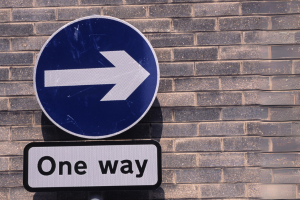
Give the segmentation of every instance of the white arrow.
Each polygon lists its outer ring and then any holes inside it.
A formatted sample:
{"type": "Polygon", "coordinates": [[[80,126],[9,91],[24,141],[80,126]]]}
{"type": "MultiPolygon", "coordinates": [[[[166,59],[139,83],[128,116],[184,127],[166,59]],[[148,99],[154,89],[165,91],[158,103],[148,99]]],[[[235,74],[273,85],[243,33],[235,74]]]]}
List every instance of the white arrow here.
{"type": "Polygon", "coordinates": [[[72,86],[88,85],[111,84],[115,84],[115,86],[100,100],[103,101],[126,100],[138,87],[150,74],[138,63],[129,55],[124,51],[109,51],[105,52],[100,52],[104,57],[112,63],[116,67],[106,68],[93,68],[79,69],[57,70],[45,70],[45,87],[72,86]]]}

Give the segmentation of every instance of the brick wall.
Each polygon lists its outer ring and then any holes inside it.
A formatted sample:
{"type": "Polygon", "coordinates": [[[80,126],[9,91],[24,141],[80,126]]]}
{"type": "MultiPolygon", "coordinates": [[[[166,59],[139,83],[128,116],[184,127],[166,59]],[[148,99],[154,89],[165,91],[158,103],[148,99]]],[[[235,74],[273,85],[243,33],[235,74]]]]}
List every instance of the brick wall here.
{"type": "Polygon", "coordinates": [[[36,56],[47,38],[61,26],[77,18],[94,14],[114,16],[125,20],[143,32],[155,49],[160,64],[161,76],[159,93],[153,107],[142,121],[129,131],[111,139],[155,139],[161,143],[163,151],[163,183],[160,188],[154,191],[130,191],[104,192],[104,199],[244,199],[261,197],[267,199],[293,199],[300,198],[300,138],[300,92],[300,1],[267,1],[167,0],[0,0],[0,152],[0,199],[50,199],[87,199],[88,192],[74,192],[28,193],[22,186],[22,158],[24,145],[32,141],[81,140],[65,133],[57,128],[43,115],[34,95],[32,77],[36,56]]]}

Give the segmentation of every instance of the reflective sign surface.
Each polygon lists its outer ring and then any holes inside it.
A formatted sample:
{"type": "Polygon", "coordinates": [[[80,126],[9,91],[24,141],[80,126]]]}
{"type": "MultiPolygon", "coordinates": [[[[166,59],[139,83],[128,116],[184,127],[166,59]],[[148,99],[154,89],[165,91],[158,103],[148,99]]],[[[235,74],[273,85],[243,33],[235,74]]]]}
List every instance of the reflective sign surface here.
{"type": "Polygon", "coordinates": [[[152,47],[143,35],[133,26],[116,18],[99,16],[92,16],[76,20],[66,25],[53,34],[42,48],[36,63],[34,79],[36,94],[40,105],[47,116],[52,122],[65,131],[74,135],[86,138],[104,138],[119,134],[133,126],[144,116],[151,106],[157,93],[159,78],[158,62],[152,47]]]}
{"type": "Polygon", "coordinates": [[[161,150],[160,146],[156,141],[105,142],[71,142],[31,143],[26,146],[24,152],[24,186],[27,190],[32,191],[80,190],[114,189],[156,189],[161,183],[161,150]]]}

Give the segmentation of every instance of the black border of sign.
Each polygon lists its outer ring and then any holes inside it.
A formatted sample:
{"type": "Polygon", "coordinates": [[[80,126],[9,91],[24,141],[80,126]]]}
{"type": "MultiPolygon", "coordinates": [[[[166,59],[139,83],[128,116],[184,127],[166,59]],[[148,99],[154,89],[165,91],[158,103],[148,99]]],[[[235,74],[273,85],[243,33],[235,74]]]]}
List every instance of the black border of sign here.
{"type": "Polygon", "coordinates": [[[59,191],[92,191],[99,190],[97,191],[108,190],[153,190],[157,188],[161,185],[162,179],[161,151],[161,147],[159,143],[153,140],[142,140],[138,141],[98,141],[88,142],[90,141],[84,142],[33,142],[26,145],[24,149],[23,173],[23,184],[25,189],[31,192],[38,192],[59,191]],[[28,181],[28,152],[32,147],[63,146],[97,146],[102,145],[100,146],[115,145],[142,145],[144,144],[152,144],[156,146],[158,155],[157,154],[158,174],[158,179],[157,183],[153,185],[137,186],[106,186],[84,187],[61,187],[33,188],[29,186],[28,181]]]}

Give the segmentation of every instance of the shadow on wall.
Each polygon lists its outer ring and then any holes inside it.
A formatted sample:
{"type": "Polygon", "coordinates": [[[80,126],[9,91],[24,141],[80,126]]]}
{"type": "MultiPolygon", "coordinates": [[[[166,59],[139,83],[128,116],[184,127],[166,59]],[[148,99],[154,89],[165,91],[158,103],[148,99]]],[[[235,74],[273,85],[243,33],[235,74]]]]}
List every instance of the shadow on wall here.
{"type": "MultiPolygon", "coordinates": [[[[152,123],[162,124],[163,120],[162,110],[159,103],[157,99],[155,99],[155,107],[152,107],[140,122],[130,129],[123,133],[113,137],[104,139],[105,140],[129,140],[144,139],[142,140],[152,139],[160,142],[162,131],[162,126],[157,126],[161,128],[152,129],[152,123]]],[[[148,199],[152,199],[153,194],[155,193],[155,196],[159,196],[160,199],[165,199],[164,190],[160,187],[154,191],[143,190],[109,191],[103,191],[103,199],[108,200],[119,200],[148,199]]],[[[41,119],[42,127],[42,132],[44,141],[96,141],[94,140],[89,140],[74,136],[58,128],[42,113],[41,119]]],[[[77,191],[73,192],[69,191],[64,191],[62,192],[38,192],[34,194],[33,199],[36,200],[57,200],[81,200],[88,199],[89,192],[83,191],[77,191]]]]}

